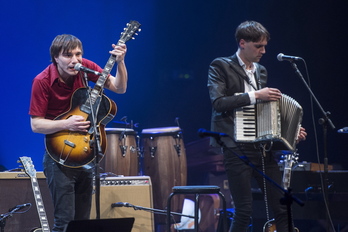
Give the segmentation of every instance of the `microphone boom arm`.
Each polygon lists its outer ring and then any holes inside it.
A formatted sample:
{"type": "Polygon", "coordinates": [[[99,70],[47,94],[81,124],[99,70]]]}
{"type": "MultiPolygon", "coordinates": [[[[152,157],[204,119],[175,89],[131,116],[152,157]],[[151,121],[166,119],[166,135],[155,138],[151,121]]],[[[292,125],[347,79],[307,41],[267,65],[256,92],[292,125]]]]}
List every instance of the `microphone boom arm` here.
{"type": "Polygon", "coordinates": [[[329,112],[325,112],[320,103],[319,102],[303,77],[303,76],[297,67],[296,63],[292,62],[290,62],[295,71],[295,72],[300,78],[303,82],[308,90],[315,101],[320,110],[324,116],[324,120],[330,125],[331,129],[335,129],[335,127],[332,122],[328,116],[331,113],[329,112]]]}
{"type": "MultiPolygon", "coordinates": [[[[111,206],[112,208],[117,207],[130,207],[134,209],[135,210],[142,210],[157,213],[167,215],[167,211],[166,210],[162,210],[151,208],[144,207],[140,206],[133,205],[129,203],[123,203],[123,205],[121,206],[114,206],[114,204],[111,204],[111,206]]],[[[170,212],[171,215],[183,216],[184,217],[194,218],[194,216],[181,214],[179,213],[174,212],[170,212]]]]}

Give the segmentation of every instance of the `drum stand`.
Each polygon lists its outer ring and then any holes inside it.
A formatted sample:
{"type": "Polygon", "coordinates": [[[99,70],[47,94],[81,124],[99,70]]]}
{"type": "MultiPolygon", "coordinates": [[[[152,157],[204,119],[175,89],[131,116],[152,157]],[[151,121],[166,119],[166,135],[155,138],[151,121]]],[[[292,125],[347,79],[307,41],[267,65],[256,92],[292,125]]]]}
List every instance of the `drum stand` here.
{"type": "MultiPolygon", "coordinates": [[[[269,177],[263,172],[257,169],[253,163],[251,163],[249,159],[245,156],[241,156],[233,151],[233,150],[227,147],[221,139],[220,136],[213,136],[218,144],[224,149],[228,150],[236,156],[241,160],[247,165],[249,166],[255,171],[261,175],[261,176],[275,187],[282,191],[284,195],[284,197],[280,200],[281,204],[285,205],[287,206],[288,220],[288,226],[289,232],[293,232],[292,214],[291,209],[292,202],[294,201],[299,205],[304,207],[304,203],[300,200],[292,195],[291,190],[291,188],[285,189],[278,184],[272,179],[269,177]]],[[[211,132],[217,134],[219,134],[216,132],[211,132]]]]}

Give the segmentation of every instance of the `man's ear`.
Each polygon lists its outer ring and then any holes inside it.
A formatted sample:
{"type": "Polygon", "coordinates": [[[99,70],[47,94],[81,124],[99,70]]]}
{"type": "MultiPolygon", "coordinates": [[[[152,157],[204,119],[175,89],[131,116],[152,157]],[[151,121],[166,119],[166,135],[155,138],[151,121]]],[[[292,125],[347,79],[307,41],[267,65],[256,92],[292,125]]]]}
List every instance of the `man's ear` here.
{"type": "Polygon", "coordinates": [[[242,38],[239,42],[239,46],[241,49],[245,49],[244,48],[246,41],[243,39],[242,38]]]}

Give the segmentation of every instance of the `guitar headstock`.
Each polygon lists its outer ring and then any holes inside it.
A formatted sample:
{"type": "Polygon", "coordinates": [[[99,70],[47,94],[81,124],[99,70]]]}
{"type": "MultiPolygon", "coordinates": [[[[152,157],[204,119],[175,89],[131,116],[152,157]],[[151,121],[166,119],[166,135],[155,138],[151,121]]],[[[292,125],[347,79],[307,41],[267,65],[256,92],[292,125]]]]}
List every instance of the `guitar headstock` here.
{"type": "Polygon", "coordinates": [[[22,163],[24,170],[25,173],[31,177],[36,177],[36,171],[32,161],[30,157],[28,157],[22,156],[24,157],[19,157],[19,162],[22,163]]]}
{"type": "Polygon", "coordinates": [[[121,36],[117,44],[119,44],[117,45],[123,44],[132,39],[134,39],[133,35],[137,35],[137,32],[140,32],[141,29],[140,28],[141,24],[138,21],[132,20],[128,23],[127,22],[127,26],[121,34],[121,36]]]}
{"type": "Polygon", "coordinates": [[[299,157],[299,153],[295,152],[291,152],[291,153],[284,152],[284,153],[281,157],[283,161],[284,165],[285,163],[285,168],[292,168],[293,165],[297,163],[298,163],[299,157]]]}

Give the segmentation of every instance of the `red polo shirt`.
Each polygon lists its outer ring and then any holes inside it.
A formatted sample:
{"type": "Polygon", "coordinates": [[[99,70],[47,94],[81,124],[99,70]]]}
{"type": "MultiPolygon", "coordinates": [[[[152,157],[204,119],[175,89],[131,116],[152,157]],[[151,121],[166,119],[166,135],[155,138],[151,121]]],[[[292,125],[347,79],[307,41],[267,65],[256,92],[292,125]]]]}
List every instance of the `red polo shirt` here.
{"type": "MultiPolygon", "coordinates": [[[[57,68],[54,64],[51,64],[34,78],[32,84],[32,88],[30,104],[29,115],[43,117],[49,119],[53,119],[70,109],[71,97],[75,90],[79,88],[84,87],[83,80],[83,73],[79,72],[74,78],[73,86],[71,88],[64,83],[59,80],[59,74],[57,68]]],[[[102,68],[93,62],[84,58],[82,59],[82,65],[90,69],[102,72],[102,68]]],[[[89,73],[87,77],[89,81],[96,82],[99,76],[89,73]]]]}

